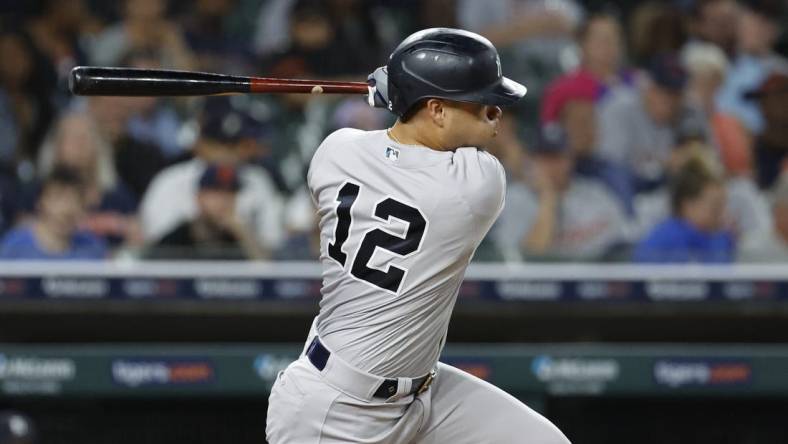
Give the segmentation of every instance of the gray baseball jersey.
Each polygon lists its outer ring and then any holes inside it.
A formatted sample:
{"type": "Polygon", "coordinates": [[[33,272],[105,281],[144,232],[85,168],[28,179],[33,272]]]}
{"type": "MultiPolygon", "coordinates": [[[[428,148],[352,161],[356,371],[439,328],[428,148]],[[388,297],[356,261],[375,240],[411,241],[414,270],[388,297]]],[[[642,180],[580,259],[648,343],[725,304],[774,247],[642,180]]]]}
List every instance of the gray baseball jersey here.
{"type": "Polygon", "coordinates": [[[382,377],[418,377],[426,374],[435,366],[444,343],[450,317],[465,270],[476,249],[503,207],[505,191],[504,169],[494,156],[474,148],[460,148],[454,151],[438,151],[419,146],[398,144],[383,131],[341,129],[328,136],[315,153],[308,174],[308,184],[317,208],[321,233],[321,261],[323,265],[323,285],[317,329],[322,341],[344,360],[362,370],[382,377]]]}

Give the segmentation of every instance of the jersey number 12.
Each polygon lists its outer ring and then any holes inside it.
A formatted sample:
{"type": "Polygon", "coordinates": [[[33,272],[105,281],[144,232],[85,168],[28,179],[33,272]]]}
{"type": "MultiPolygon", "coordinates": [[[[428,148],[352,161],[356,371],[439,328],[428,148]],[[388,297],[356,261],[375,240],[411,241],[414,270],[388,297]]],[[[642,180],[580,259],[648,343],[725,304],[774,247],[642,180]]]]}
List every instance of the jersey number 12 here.
{"type": "MultiPolygon", "coordinates": [[[[354,277],[391,292],[397,293],[407,270],[391,264],[385,272],[368,266],[377,246],[404,258],[418,250],[428,222],[418,209],[389,197],[375,205],[373,216],[384,223],[389,223],[392,217],[403,221],[409,224],[404,237],[397,236],[377,228],[366,232],[356,252],[350,272],[354,277]]],[[[328,244],[328,255],[344,267],[347,260],[347,254],[341,249],[348,238],[352,222],[351,208],[360,194],[361,186],[347,181],[340,189],[336,200],[339,202],[336,209],[337,222],[334,235],[334,241],[328,244]]]]}

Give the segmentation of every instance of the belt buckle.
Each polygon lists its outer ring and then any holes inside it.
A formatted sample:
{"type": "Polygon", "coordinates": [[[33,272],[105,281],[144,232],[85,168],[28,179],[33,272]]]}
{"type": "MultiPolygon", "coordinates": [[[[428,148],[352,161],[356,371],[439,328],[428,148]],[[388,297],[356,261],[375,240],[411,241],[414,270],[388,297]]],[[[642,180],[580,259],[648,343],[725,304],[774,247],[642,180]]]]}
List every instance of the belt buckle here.
{"type": "Polygon", "coordinates": [[[427,376],[425,380],[421,385],[417,391],[416,394],[421,394],[427,390],[434,380],[434,379],[436,375],[436,372],[433,368],[427,376]]]}

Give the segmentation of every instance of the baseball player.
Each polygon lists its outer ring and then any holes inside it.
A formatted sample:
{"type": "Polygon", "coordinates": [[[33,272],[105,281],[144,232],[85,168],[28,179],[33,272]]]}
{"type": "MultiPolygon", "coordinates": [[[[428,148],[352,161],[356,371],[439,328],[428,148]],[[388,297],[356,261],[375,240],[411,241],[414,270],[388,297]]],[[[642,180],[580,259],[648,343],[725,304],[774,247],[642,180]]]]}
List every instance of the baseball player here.
{"type": "Polygon", "coordinates": [[[267,438],[270,444],[331,443],[429,444],[436,443],[512,443],[559,444],[569,442],[553,424],[505,392],[463,371],[438,362],[461,281],[472,255],[504,206],[505,172],[496,158],[480,149],[496,135],[502,106],[514,103],[526,93],[525,87],[503,76],[497,51],[488,40],[474,33],[437,27],[412,34],[394,50],[387,65],[370,75],[370,103],[387,107],[400,118],[390,130],[372,131],[341,129],[328,136],[315,153],[308,174],[308,184],[318,210],[323,270],[322,301],[301,357],[280,374],[271,391],[267,420],[267,438]]]}

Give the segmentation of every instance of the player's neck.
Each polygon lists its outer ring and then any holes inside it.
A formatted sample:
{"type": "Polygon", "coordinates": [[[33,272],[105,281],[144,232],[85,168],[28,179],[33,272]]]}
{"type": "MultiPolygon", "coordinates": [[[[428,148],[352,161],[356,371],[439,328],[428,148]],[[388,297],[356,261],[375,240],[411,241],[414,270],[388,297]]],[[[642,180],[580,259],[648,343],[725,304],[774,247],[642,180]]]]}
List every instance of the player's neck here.
{"type": "Polygon", "coordinates": [[[397,143],[407,145],[418,145],[440,151],[447,150],[442,145],[438,137],[432,137],[429,131],[425,128],[421,122],[414,120],[404,123],[398,120],[388,131],[389,137],[397,143]]]}

